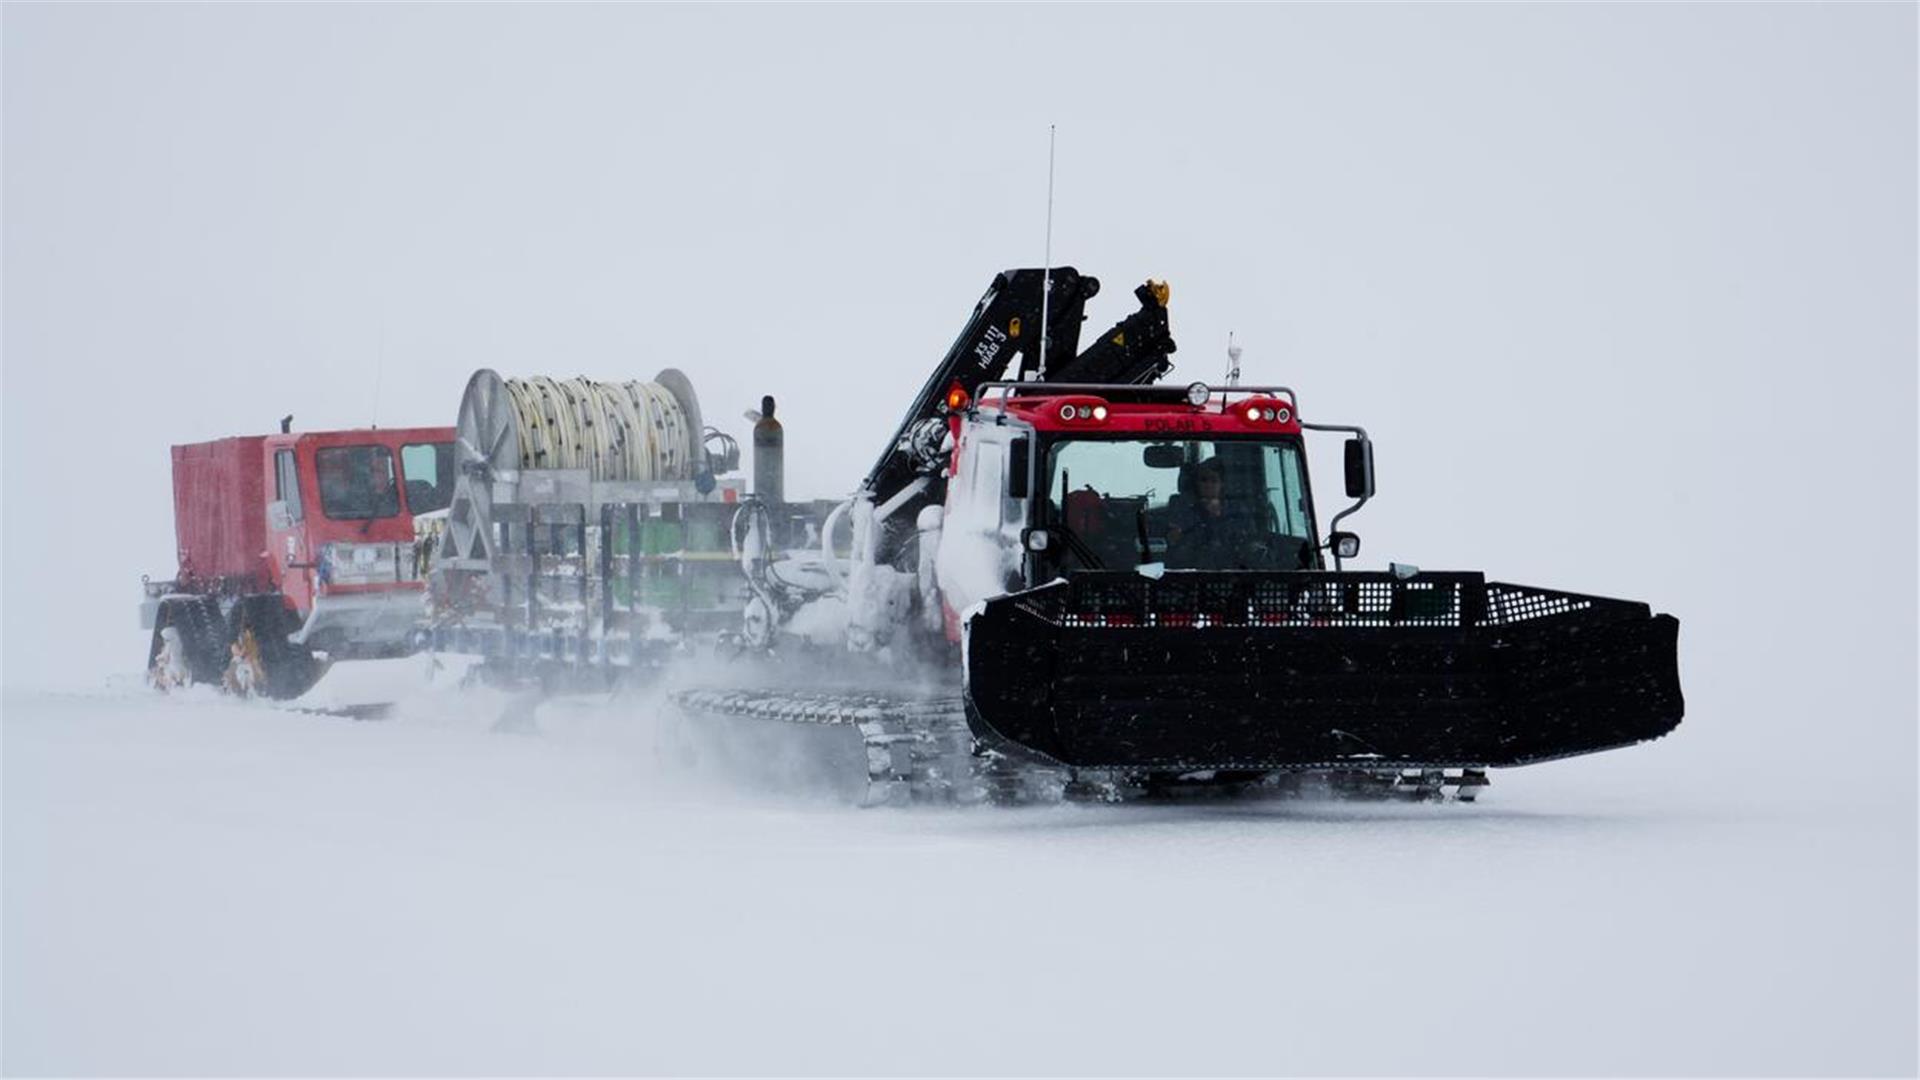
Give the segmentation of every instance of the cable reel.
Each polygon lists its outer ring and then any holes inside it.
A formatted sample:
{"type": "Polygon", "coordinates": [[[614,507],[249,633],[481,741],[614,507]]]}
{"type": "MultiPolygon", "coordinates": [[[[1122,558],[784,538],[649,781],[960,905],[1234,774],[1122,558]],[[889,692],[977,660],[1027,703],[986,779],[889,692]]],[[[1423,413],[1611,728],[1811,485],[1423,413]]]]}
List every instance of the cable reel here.
{"type": "Polygon", "coordinates": [[[707,443],[716,443],[723,456],[728,448],[719,433],[704,427],[693,385],[684,373],[668,367],[650,381],[603,382],[584,378],[505,378],[490,369],[475,372],[463,393],[456,426],[455,457],[460,483],[450,521],[451,545],[458,558],[490,556],[493,484],[528,470],[585,470],[593,481],[692,481],[704,492],[713,486],[713,463],[707,443]]]}

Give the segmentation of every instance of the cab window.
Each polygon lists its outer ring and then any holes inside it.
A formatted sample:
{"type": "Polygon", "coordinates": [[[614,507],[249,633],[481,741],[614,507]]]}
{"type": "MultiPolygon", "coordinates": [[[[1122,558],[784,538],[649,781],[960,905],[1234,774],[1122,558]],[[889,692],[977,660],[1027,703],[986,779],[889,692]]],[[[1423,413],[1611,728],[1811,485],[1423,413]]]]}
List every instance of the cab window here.
{"type": "Polygon", "coordinates": [[[322,510],[327,518],[335,520],[364,520],[390,517],[399,514],[400,502],[392,453],[387,447],[378,445],[323,447],[315,454],[322,510]]]}
{"type": "Polygon", "coordinates": [[[275,455],[275,499],[285,505],[289,522],[300,522],[303,518],[295,455],[292,450],[278,450],[275,455]]]}
{"type": "Polygon", "coordinates": [[[1048,450],[1046,515],[1064,542],[1047,550],[1067,568],[1116,569],[1163,561],[1168,568],[1215,570],[1292,570],[1318,566],[1302,458],[1293,440],[1268,442],[1240,439],[1167,441],[1117,440],[1060,440],[1048,450]]]}
{"type": "Polygon", "coordinates": [[[415,516],[445,509],[451,502],[453,494],[453,448],[451,443],[409,443],[401,447],[401,467],[409,512],[415,516]]]}

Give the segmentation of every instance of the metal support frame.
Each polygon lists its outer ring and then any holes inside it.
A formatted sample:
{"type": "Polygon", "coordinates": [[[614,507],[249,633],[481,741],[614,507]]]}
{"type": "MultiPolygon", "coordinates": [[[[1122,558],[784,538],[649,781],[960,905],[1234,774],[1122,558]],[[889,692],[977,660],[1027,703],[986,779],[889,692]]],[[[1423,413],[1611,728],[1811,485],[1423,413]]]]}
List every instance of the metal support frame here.
{"type": "MultiPolygon", "coordinates": [[[[604,669],[611,661],[610,652],[606,644],[613,621],[614,600],[612,568],[614,505],[602,503],[600,510],[600,524],[598,560],[601,587],[600,606],[600,632],[596,650],[596,658],[604,669]]],[[[582,590],[587,587],[583,579],[582,590]]]]}
{"type": "Polygon", "coordinates": [[[632,663],[638,659],[637,643],[638,639],[637,624],[642,592],[642,573],[645,565],[642,556],[643,547],[641,525],[646,508],[639,503],[629,503],[626,508],[627,543],[628,547],[627,575],[628,589],[628,662],[632,663]]]}
{"type": "MultiPolygon", "coordinates": [[[[1342,432],[1354,434],[1364,442],[1371,442],[1365,430],[1359,426],[1330,424],[1314,424],[1301,421],[1300,425],[1304,430],[1342,432]]],[[[1328,545],[1332,544],[1332,535],[1336,532],[1341,521],[1361,509],[1372,498],[1370,494],[1360,498],[1353,504],[1335,515],[1328,523],[1328,545]]],[[[1342,570],[1344,562],[1337,550],[1334,550],[1335,570],[1342,570]]]]}

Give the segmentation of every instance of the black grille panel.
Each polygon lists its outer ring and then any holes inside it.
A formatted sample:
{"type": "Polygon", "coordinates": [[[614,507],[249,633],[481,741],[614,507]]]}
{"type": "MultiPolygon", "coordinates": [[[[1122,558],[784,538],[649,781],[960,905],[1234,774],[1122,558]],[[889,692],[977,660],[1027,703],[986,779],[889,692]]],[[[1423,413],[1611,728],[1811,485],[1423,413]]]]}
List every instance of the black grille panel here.
{"type": "Polygon", "coordinates": [[[1082,574],[990,603],[968,625],[967,700],[976,735],[1076,766],[1163,769],[1303,766],[1333,762],[1468,765],[1516,764],[1638,742],[1670,731],[1682,714],[1676,659],[1677,622],[1639,603],[1486,581],[1477,573],[1425,573],[1404,580],[1385,573],[1169,573],[1159,578],[1113,571],[1082,574]]]}
{"type": "MultiPolygon", "coordinates": [[[[1494,624],[1511,624],[1589,609],[1595,604],[1595,598],[1534,588],[1490,582],[1486,587],[1487,622],[1494,624]]],[[[1621,603],[1618,601],[1602,601],[1606,603],[1621,603]]]]}
{"type": "Polygon", "coordinates": [[[1608,606],[1620,612],[1648,613],[1644,604],[1486,581],[1476,573],[1425,573],[1405,580],[1386,573],[1318,573],[1224,574],[1201,572],[1170,572],[1157,579],[1134,573],[1088,573],[1014,597],[1013,602],[1028,614],[1059,626],[1080,628],[1181,627],[1449,628],[1510,624],[1608,606]]]}

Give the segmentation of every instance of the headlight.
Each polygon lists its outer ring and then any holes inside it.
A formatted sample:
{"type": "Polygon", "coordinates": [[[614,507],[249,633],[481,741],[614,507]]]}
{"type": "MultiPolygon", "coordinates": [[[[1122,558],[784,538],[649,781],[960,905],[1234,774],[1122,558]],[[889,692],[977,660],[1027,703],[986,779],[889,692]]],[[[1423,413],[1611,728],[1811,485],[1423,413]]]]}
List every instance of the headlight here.
{"type": "Polygon", "coordinates": [[[1187,389],[1187,399],[1192,406],[1201,407],[1206,405],[1210,399],[1212,393],[1210,387],[1202,382],[1196,382],[1189,385],[1187,389]]]}

